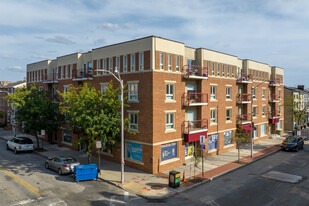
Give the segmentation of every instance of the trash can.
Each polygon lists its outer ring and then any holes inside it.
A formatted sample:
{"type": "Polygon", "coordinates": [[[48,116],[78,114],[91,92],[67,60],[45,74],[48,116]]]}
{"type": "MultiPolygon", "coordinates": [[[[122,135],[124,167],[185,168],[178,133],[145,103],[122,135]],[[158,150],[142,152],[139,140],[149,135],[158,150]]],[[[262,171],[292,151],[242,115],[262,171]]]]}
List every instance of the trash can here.
{"type": "Polygon", "coordinates": [[[180,172],[176,171],[170,171],[169,174],[169,187],[171,187],[176,188],[180,186],[180,172]]]}
{"type": "Polygon", "coordinates": [[[87,165],[82,165],[74,166],[74,180],[78,182],[79,181],[88,180],[97,179],[98,177],[98,168],[96,164],[89,164],[87,165]]]}

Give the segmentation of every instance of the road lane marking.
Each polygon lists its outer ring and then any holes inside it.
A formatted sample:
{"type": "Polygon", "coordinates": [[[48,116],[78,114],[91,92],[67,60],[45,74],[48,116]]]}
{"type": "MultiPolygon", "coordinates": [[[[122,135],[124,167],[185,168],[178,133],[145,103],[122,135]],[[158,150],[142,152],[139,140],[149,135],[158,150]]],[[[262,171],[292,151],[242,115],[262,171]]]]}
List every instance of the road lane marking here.
{"type": "Polygon", "coordinates": [[[31,199],[27,199],[27,200],[20,201],[9,206],[16,206],[25,205],[35,201],[36,200],[31,199]]]}
{"type": "Polygon", "coordinates": [[[39,190],[34,187],[14,174],[1,167],[0,166],[0,170],[4,173],[9,176],[22,185],[38,196],[39,196],[39,197],[43,195],[43,194],[39,192],[39,190]]]}

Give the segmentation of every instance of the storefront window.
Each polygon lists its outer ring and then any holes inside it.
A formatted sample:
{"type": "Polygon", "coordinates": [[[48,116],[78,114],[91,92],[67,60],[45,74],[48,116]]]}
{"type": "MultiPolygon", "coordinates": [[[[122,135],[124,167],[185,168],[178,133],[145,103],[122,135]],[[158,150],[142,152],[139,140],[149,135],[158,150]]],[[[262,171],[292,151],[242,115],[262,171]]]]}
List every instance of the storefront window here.
{"type": "Polygon", "coordinates": [[[186,143],[185,150],[185,157],[188,157],[193,155],[194,149],[194,143],[192,142],[188,143],[186,143]]]}
{"type": "Polygon", "coordinates": [[[177,143],[168,143],[170,144],[165,144],[161,145],[161,160],[162,162],[167,160],[172,159],[177,157],[177,143]]]}
{"type": "Polygon", "coordinates": [[[131,142],[126,142],[126,158],[129,159],[135,160],[138,161],[142,161],[142,145],[140,144],[135,143],[131,142]]]}
{"type": "Polygon", "coordinates": [[[224,146],[232,144],[232,133],[233,135],[232,131],[227,131],[225,132],[224,133],[224,146]]]}
{"type": "Polygon", "coordinates": [[[63,142],[68,143],[70,143],[71,145],[72,141],[72,132],[69,130],[64,130],[63,133],[63,142]]]}
{"type": "Polygon", "coordinates": [[[217,149],[218,145],[218,133],[210,135],[208,137],[208,150],[217,149]]]}

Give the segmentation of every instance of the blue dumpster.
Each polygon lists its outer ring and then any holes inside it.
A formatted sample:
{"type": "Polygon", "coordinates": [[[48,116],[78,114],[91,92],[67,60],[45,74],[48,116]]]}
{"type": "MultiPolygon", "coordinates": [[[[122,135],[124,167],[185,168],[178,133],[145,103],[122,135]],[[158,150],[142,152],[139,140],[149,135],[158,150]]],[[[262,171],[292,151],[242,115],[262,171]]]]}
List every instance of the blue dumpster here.
{"type": "Polygon", "coordinates": [[[89,164],[87,165],[80,165],[74,166],[74,180],[78,182],[78,181],[89,180],[97,179],[98,177],[98,168],[96,164],[89,164]]]}

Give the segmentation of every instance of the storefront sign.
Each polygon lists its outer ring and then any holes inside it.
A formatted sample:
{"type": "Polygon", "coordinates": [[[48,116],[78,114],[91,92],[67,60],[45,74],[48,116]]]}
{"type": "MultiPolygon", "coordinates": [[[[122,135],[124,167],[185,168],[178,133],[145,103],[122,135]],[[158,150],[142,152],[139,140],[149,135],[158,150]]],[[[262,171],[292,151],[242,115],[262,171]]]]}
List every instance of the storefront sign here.
{"type": "Polygon", "coordinates": [[[217,149],[218,143],[218,133],[210,135],[207,137],[209,138],[208,141],[208,150],[217,149]]]}
{"type": "Polygon", "coordinates": [[[101,142],[102,141],[96,141],[96,148],[100,149],[102,147],[101,142]]]}
{"type": "Polygon", "coordinates": [[[224,145],[227,145],[232,144],[232,131],[228,131],[224,132],[224,145]]]}
{"type": "Polygon", "coordinates": [[[167,144],[161,145],[161,161],[163,161],[175,158],[177,157],[177,143],[171,143],[167,144]]]}
{"type": "Polygon", "coordinates": [[[142,161],[142,145],[140,144],[130,142],[126,142],[126,158],[138,161],[142,161]]]}
{"type": "Polygon", "coordinates": [[[201,150],[205,150],[205,135],[200,135],[200,148],[201,150]]]}

